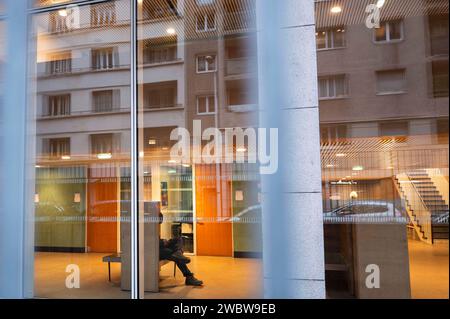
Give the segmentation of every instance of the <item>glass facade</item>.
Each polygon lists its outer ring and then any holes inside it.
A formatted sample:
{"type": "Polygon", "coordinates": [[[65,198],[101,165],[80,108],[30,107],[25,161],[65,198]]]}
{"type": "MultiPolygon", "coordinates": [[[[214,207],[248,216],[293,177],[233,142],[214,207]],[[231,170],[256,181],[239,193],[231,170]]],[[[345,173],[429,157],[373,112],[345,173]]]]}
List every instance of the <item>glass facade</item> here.
{"type": "MultiPolygon", "coordinates": [[[[29,21],[25,34],[20,35],[26,55],[23,77],[9,66],[18,59],[7,45],[14,33],[6,27],[18,22],[7,11],[21,9],[11,1],[0,1],[0,158],[2,196],[0,223],[18,226],[24,239],[17,245],[23,290],[19,295],[30,298],[254,298],[287,296],[298,298],[448,298],[448,242],[449,182],[448,159],[448,1],[438,0],[312,0],[275,4],[262,0],[161,0],[53,1],[28,1],[23,17],[29,21]],[[12,216],[6,195],[12,171],[21,173],[20,217],[12,216]],[[17,91],[27,98],[16,118],[11,111],[17,91]],[[16,166],[7,150],[14,142],[19,151],[16,166]],[[284,282],[290,278],[318,283],[293,286],[284,282]],[[280,160],[274,172],[267,172],[276,151],[280,160]],[[23,125],[23,139],[13,137],[16,123],[23,125]],[[286,17],[274,13],[273,8],[286,13],[286,17]],[[269,281],[280,277],[280,286],[269,281]],[[279,141],[271,134],[279,129],[279,141]]],[[[0,247],[9,247],[9,232],[2,232],[0,247]]],[[[12,285],[5,270],[0,270],[0,280],[12,285]]],[[[10,251],[5,249],[0,258],[9,258],[10,251]]]]}

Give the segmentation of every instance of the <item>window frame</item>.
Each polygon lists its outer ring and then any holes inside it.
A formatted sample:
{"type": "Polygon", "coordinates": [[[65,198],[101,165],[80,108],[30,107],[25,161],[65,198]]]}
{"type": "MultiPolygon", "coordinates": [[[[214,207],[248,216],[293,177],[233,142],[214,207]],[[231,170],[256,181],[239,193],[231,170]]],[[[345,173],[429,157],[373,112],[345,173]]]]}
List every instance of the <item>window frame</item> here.
{"type": "Polygon", "coordinates": [[[386,26],[386,32],[385,30],[386,36],[386,40],[378,41],[376,38],[376,33],[378,28],[374,28],[372,35],[372,42],[376,44],[390,44],[403,42],[405,38],[405,32],[404,23],[403,19],[400,19],[396,20],[388,20],[380,22],[380,29],[383,22],[386,26]],[[390,39],[390,25],[396,22],[398,22],[400,27],[400,39],[393,39],[395,40],[390,39]]]}
{"type": "Polygon", "coordinates": [[[217,17],[215,12],[206,12],[202,13],[198,13],[195,20],[196,20],[195,24],[196,30],[197,33],[208,32],[216,31],[217,29],[217,17]],[[214,19],[214,26],[213,28],[209,28],[208,25],[208,21],[209,15],[212,15],[214,19]],[[203,29],[199,29],[199,24],[200,20],[199,19],[200,15],[203,19],[203,29]]]}
{"type": "Polygon", "coordinates": [[[216,106],[216,98],[214,94],[202,94],[204,95],[200,95],[196,96],[196,110],[197,115],[203,116],[206,115],[215,115],[217,107],[216,106]],[[199,109],[199,102],[201,98],[205,98],[205,100],[206,112],[200,112],[199,109]],[[211,113],[209,101],[210,101],[211,96],[213,100],[213,110],[211,113]]]}
{"type": "Polygon", "coordinates": [[[407,69],[405,68],[399,68],[395,69],[377,70],[375,72],[375,76],[376,94],[377,96],[396,95],[407,94],[408,91],[407,86],[407,69]],[[399,91],[380,91],[379,88],[379,81],[378,74],[380,73],[393,72],[396,71],[402,71],[403,73],[403,78],[404,86],[403,90],[399,91]]]}
{"type": "Polygon", "coordinates": [[[196,72],[197,74],[212,73],[217,72],[217,54],[215,53],[213,54],[201,54],[196,56],[196,72]],[[215,68],[213,69],[209,69],[209,65],[210,64],[206,63],[206,70],[204,71],[200,71],[199,68],[199,59],[204,56],[205,60],[207,56],[214,56],[215,64],[215,68]]]}
{"type": "Polygon", "coordinates": [[[318,80],[318,97],[319,101],[334,100],[345,99],[349,97],[349,93],[348,76],[347,74],[331,74],[329,75],[319,75],[318,80]],[[344,91],[345,91],[344,95],[336,95],[336,79],[341,76],[343,77],[344,91]],[[327,81],[327,97],[321,97],[320,94],[320,80],[324,79],[328,80],[327,81]],[[333,80],[334,84],[334,95],[330,97],[330,80],[333,80]]]}
{"type": "Polygon", "coordinates": [[[316,33],[316,50],[319,51],[323,51],[334,50],[343,49],[347,48],[346,29],[345,26],[341,26],[343,27],[338,27],[330,28],[319,30],[316,33]],[[343,41],[343,45],[341,46],[335,46],[334,36],[334,32],[340,30],[343,29],[344,38],[343,41]],[[318,48],[317,38],[317,34],[321,32],[325,32],[325,41],[326,47],[324,48],[318,48]],[[328,43],[329,37],[331,34],[332,47],[328,47],[328,43]]]}

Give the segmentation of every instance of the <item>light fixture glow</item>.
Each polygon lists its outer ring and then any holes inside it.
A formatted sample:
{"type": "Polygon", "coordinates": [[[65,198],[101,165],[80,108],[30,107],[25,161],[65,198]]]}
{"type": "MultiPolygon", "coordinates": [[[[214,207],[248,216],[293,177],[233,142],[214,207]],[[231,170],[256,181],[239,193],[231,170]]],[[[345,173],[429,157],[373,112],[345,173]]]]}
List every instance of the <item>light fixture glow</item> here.
{"type": "Polygon", "coordinates": [[[34,197],[34,201],[35,203],[39,203],[40,200],[39,195],[37,192],[34,197]]]}
{"type": "Polygon", "coordinates": [[[99,153],[98,155],[97,153],[97,158],[101,160],[110,159],[112,158],[112,154],[110,153],[99,153]]]}
{"type": "Polygon", "coordinates": [[[342,8],[340,6],[336,6],[331,8],[331,13],[335,14],[340,13],[342,12],[342,8]]]}
{"type": "Polygon", "coordinates": [[[177,163],[177,161],[175,160],[168,160],[168,163],[173,164],[177,163]]]}
{"type": "Polygon", "coordinates": [[[355,166],[351,169],[354,171],[363,171],[364,169],[364,167],[359,165],[355,166]]]}
{"type": "Polygon", "coordinates": [[[336,165],[330,164],[326,165],[327,168],[331,168],[335,166],[336,165]]]}
{"type": "Polygon", "coordinates": [[[240,147],[235,150],[238,152],[242,152],[240,153],[245,152],[248,150],[244,147],[240,147]]]}
{"type": "Polygon", "coordinates": [[[344,153],[339,153],[335,155],[337,156],[335,157],[345,157],[348,155],[344,153]]]}
{"type": "Polygon", "coordinates": [[[67,17],[67,11],[64,9],[62,9],[58,11],[59,16],[63,17],[67,17]]]}
{"type": "Polygon", "coordinates": [[[151,145],[156,145],[156,139],[149,139],[148,144],[151,145]]]}
{"type": "Polygon", "coordinates": [[[60,159],[65,160],[69,160],[72,158],[68,155],[64,155],[60,157],[62,158],[60,159]]]}
{"type": "Polygon", "coordinates": [[[174,28],[169,28],[165,31],[170,35],[174,35],[176,32],[174,28]]]}
{"type": "Polygon", "coordinates": [[[385,0],[378,0],[376,5],[378,8],[382,8],[384,6],[385,2],[385,0]]]}
{"type": "Polygon", "coordinates": [[[168,170],[168,174],[176,174],[177,173],[176,170],[172,169],[170,170],[168,170]]]}

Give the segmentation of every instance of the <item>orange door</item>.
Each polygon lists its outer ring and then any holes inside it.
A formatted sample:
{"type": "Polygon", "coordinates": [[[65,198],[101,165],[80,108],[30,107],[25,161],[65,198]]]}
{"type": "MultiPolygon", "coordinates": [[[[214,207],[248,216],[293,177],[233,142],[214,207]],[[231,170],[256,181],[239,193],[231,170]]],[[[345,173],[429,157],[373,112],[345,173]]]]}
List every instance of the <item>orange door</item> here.
{"type": "Polygon", "coordinates": [[[88,251],[93,252],[117,252],[117,223],[118,195],[116,178],[110,178],[92,177],[90,172],[88,187],[88,205],[87,214],[88,218],[87,225],[87,241],[88,251]]]}
{"type": "Polygon", "coordinates": [[[230,182],[225,179],[220,179],[217,183],[215,165],[198,165],[196,168],[196,212],[198,220],[196,231],[197,251],[197,255],[210,256],[232,256],[232,225],[229,219],[231,217],[230,192],[230,182]],[[220,193],[216,192],[219,185],[220,193]],[[217,208],[219,202],[220,209],[217,208]]]}

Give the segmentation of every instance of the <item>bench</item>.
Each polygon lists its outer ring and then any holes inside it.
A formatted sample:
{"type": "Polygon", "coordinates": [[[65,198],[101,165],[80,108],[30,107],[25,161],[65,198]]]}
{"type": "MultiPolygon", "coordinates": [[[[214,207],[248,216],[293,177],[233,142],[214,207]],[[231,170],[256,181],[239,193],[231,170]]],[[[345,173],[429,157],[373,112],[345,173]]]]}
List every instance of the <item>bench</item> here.
{"type": "MultiPolygon", "coordinates": [[[[121,254],[119,253],[117,254],[113,254],[105,256],[102,259],[103,262],[107,262],[108,264],[108,281],[111,282],[111,268],[110,264],[113,263],[121,263],[121,254]]],[[[166,260],[162,260],[159,262],[159,266],[161,267],[172,261],[166,260]]],[[[174,270],[173,275],[175,278],[176,274],[176,264],[174,261],[174,270]]]]}

